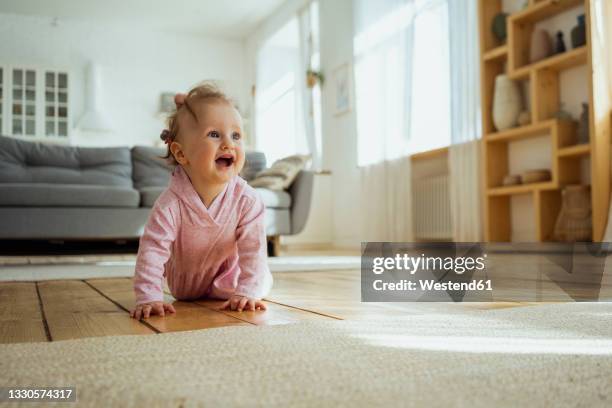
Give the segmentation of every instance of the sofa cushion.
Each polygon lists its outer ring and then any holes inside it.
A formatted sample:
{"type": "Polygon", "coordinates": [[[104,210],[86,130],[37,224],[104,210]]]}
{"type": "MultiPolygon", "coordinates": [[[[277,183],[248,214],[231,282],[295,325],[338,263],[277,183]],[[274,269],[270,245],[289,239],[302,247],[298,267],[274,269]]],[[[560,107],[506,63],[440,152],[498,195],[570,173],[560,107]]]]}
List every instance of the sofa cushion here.
{"type": "Polygon", "coordinates": [[[132,187],[132,167],[129,148],[125,147],[99,148],[72,147],[30,142],[7,137],[0,136],[0,183],[49,183],[116,186],[132,187]]]}
{"type": "Polygon", "coordinates": [[[168,186],[170,177],[173,167],[166,160],[162,158],[166,153],[166,149],[146,146],[136,146],[131,149],[131,153],[133,166],[133,176],[134,186],[139,190],[146,187],[164,187],[168,186]]]}
{"type": "Polygon", "coordinates": [[[139,189],[141,196],[140,205],[143,207],[153,207],[153,206],[157,199],[166,188],[167,187],[144,187],[139,189]]]}
{"type": "Polygon", "coordinates": [[[252,187],[261,188],[267,188],[273,190],[281,190],[289,188],[298,174],[306,165],[310,159],[310,155],[294,155],[275,161],[270,168],[265,169],[258,173],[254,179],[249,181],[249,183],[252,187]]]}
{"type": "Polygon", "coordinates": [[[291,208],[291,197],[286,191],[278,190],[273,190],[262,188],[256,188],[255,190],[259,193],[266,208],[291,208]]]}
{"type": "Polygon", "coordinates": [[[41,207],[138,207],[140,200],[140,195],[137,190],[131,188],[112,186],[38,183],[0,183],[0,206],[41,207]]]}

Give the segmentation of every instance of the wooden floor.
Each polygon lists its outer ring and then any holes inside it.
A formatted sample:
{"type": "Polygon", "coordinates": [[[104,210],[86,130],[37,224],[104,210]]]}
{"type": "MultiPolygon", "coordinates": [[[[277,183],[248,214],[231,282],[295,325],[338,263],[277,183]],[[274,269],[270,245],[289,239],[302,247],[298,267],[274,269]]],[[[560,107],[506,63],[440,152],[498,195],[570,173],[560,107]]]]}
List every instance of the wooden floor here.
{"type": "MultiPolygon", "coordinates": [[[[97,336],[140,334],[150,334],[228,326],[251,325],[276,325],[312,320],[327,321],[401,315],[423,311],[410,303],[360,303],[360,274],[358,270],[342,271],[274,273],[275,283],[271,295],[266,299],[268,310],[263,312],[234,312],[217,310],[222,301],[205,300],[192,302],[175,301],[166,291],[166,299],[173,302],[178,313],[164,317],[155,316],[140,322],[130,318],[128,311],[135,305],[131,278],[44,281],[38,282],[0,282],[0,343],[54,341],[97,336]]],[[[477,304],[466,304],[456,307],[483,308],[477,304]]],[[[488,304],[487,308],[508,307],[503,304],[488,304]]]]}

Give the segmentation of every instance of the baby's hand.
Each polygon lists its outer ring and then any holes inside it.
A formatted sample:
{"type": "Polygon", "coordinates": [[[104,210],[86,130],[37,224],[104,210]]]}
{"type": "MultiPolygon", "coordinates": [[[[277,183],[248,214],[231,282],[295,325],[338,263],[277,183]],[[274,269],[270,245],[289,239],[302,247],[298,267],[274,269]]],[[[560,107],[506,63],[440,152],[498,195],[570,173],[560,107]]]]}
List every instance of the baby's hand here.
{"type": "Polygon", "coordinates": [[[259,310],[266,310],[267,308],[264,302],[259,299],[255,299],[244,296],[238,295],[233,295],[232,297],[222,304],[220,310],[228,309],[232,310],[236,310],[240,312],[243,310],[248,310],[252,311],[259,310]]]}
{"type": "Polygon", "coordinates": [[[130,316],[140,321],[141,316],[146,319],[151,315],[156,315],[165,316],[165,312],[172,313],[176,312],[172,304],[161,302],[150,302],[136,305],[135,309],[130,312],[130,316]]]}

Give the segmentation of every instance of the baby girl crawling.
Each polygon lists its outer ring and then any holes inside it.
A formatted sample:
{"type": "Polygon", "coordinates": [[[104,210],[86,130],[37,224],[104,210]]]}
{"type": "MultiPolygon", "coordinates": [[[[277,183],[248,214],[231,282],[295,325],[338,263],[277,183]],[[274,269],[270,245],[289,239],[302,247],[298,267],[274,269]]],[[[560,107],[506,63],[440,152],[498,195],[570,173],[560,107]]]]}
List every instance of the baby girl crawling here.
{"type": "Polygon", "coordinates": [[[174,306],[163,301],[163,280],[165,276],[172,295],[178,300],[191,300],[206,297],[226,300],[222,307],[234,310],[265,310],[266,306],[261,300],[272,287],[272,276],[266,262],[266,241],[264,225],[264,206],[258,195],[239,175],[245,160],[242,139],[242,118],[227,96],[211,85],[201,85],[191,90],[183,99],[169,119],[169,129],[163,131],[161,137],[168,146],[166,157],[176,165],[168,187],[157,200],[152,210],[140,242],[135,271],[134,284],[137,305],[130,315],[137,319],[157,314],[175,313],[174,306]]]}

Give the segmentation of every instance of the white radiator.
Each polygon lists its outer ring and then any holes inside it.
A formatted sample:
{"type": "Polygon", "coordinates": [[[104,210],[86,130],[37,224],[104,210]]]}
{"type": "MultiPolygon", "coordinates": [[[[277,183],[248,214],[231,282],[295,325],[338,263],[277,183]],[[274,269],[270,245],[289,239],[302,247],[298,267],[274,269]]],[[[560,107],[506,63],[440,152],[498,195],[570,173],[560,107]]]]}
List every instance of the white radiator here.
{"type": "Polygon", "coordinates": [[[452,230],[450,208],[449,179],[448,175],[440,175],[413,180],[413,217],[415,237],[416,241],[424,241],[431,240],[442,241],[452,241],[452,230]]]}

